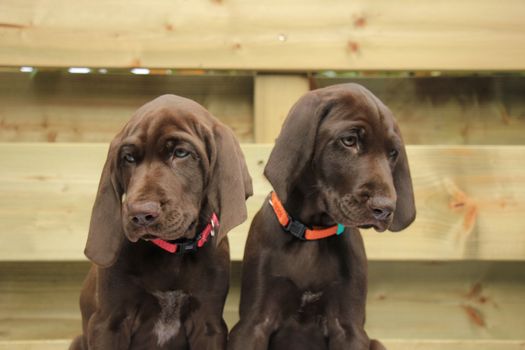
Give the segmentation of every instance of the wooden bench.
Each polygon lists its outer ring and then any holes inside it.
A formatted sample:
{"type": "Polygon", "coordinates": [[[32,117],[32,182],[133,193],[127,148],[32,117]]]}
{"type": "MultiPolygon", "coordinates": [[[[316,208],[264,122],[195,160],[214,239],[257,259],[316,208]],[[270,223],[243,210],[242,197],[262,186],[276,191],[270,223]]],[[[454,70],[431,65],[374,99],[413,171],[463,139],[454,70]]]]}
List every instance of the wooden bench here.
{"type": "MultiPolygon", "coordinates": [[[[109,141],[139,105],[163,93],[174,93],[197,100],[233,129],[242,144],[255,185],[255,195],[247,201],[251,218],[271,188],[261,174],[273,141],[292,103],[307,90],[352,80],[367,86],[392,109],[400,124],[406,143],[415,187],[418,215],[416,222],[402,233],[363,231],[370,263],[367,330],[371,336],[382,339],[389,349],[525,350],[525,201],[525,76],[512,72],[525,71],[525,3],[519,0],[497,1],[380,1],[308,0],[299,2],[215,1],[199,0],[177,3],[161,0],[152,8],[148,2],[134,0],[106,3],[86,1],[0,2],[0,270],[0,350],[66,349],[71,338],[80,332],[79,289],[89,265],[82,253],[93,199],[109,141]],[[89,67],[92,74],[68,74],[68,67],[89,67]],[[128,70],[138,67],[150,68],[150,75],[132,75],[128,70]],[[31,74],[18,72],[19,66],[36,67],[31,74]]],[[[230,327],[237,319],[240,267],[249,220],[231,232],[232,286],[224,312],[230,327]]]]}

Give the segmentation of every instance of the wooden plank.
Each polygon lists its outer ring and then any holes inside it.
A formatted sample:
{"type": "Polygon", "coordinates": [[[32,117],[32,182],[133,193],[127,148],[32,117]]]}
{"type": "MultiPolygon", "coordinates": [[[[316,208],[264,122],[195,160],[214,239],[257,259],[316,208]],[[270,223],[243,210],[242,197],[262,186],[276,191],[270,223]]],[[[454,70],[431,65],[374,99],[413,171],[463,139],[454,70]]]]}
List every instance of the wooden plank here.
{"type": "Polygon", "coordinates": [[[138,76],[130,74],[97,74],[83,75],[58,72],[40,72],[35,75],[5,72],[0,74],[0,142],[109,142],[129,119],[134,111],[144,103],[162,94],[171,93],[181,95],[195,100],[207,108],[213,114],[232,128],[240,140],[247,142],[253,141],[253,77],[249,75],[193,75],[187,76],[161,75],[138,76]]]}
{"type": "MultiPolygon", "coordinates": [[[[420,349],[423,344],[433,343],[431,350],[441,343],[453,346],[472,346],[472,342],[479,341],[478,345],[524,341],[523,326],[525,322],[525,275],[524,262],[471,262],[467,261],[442,263],[406,262],[385,262],[371,261],[369,268],[369,296],[367,306],[367,331],[371,337],[382,339],[388,344],[390,339],[408,342],[415,349],[420,349]]],[[[80,332],[80,316],[78,301],[81,284],[89,266],[86,262],[60,263],[4,263],[0,263],[0,342],[15,341],[35,341],[71,339],[80,332]]],[[[232,267],[230,292],[225,307],[224,317],[230,329],[238,319],[240,263],[234,263],[232,267]]]]}
{"type": "Polygon", "coordinates": [[[63,350],[68,348],[71,342],[71,339],[64,339],[62,340],[47,340],[27,341],[23,340],[15,341],[0,341],[0,350],[63,350]]]}
{"type": "Polygon", "coordinates": [[[514,263],[508,262],[502,263],[471,261],[436,263],[373,261],[369,267],[369,290],[367,304],[367,331],[370,336],[382,339],[487,339],[524,340],[523,326],[525,322],[525,304],[521,297],[525,292],[525,277],[524,262],[514,263]]]}
{"type": "Polygon", "coordinates": [[[304,94],[309,91],[309,82],[306,76],[280,75],[259,75],[255,77],[254,100],[254,126],[255,142],[262,143],[273,143],[280,132],[282,124],[293,104],[304,94]]]}
{"type": "Polygon", "coordinates": [[[394,2],[386,0],[331,1],[329,6],[322,0],[285,2],[279,1],[214,1],[200,0],[188,2],[156,1],[154,6],[139,0],[109,2],[81,0],[72,4],[66,0],[5,0],[0,5],[0,65],[124,67],[161,67],[278,70],[317,70],[321,69],[356,70],[521,70],[525,68],[524,22],[525,4],[522,0],[507,0],[504,6],[497,0],[431,1],[402,0],[394,2]]]}
{"type": "Polygon", "coordinates": [[[445,349],[450,350],[476,350],[480,349],[487,350],[525,350],[525,341],[507,341],[479,340],[412,340],[387,339],[383,342],[389,350],[441,350],[445,349]]]}
{"type": "Polygon", "coordinates": [[[467,76],[455,77],[451,76],[431,77],[393,77],[371,78],[365,77],[329,78],[320,76],[313,79],[313,88],[323,87],[339,83],[356,82],[365,86],[377,95],[394,113],[401,127],[406,144],[461,144],[482,145],[525,144],[525,105],[523,99],[525,95],[525,76],[485,76],[471,77],[467,76]]]}
{"type": "Polygon", "coordinates": [[[0,324],[0,340],[33,340],[72,339],[75,335],[80,334],[81,327],[80,320],[80,311],[78,303],[81,286],[90,266],[87,262],[61,263],[1,263],[0,266],[0,324]]]}
{"type": "MultiPolygon", "coordinates": [[[[525,146],[482,146],[476,147],[460,146],[409,146],[408,150],[415,188],[418,216],[414,224],[402,233],[377,233],[370,231],[363,231],[369,259],[420,260],[454,260],[458,259],[501,260],[525,260],[525,222],[522,216],[525,209],[525,146]]],[[[8,261],[39,260],[75,260],[84,258],[82,254],[93,200],[107,148],[107,144],[89,144],[5,143],[0,145],[0,222],[10,229],[0,232],[0,259],[8,261]]],[[[242,145],[253,180],[255,196],[248,200],[249,218],[258,210],[270,188],[262,173],[271,145],[242,145]]],[[[241,260],[250,219],[230,233],[232,259],[241,260]]]]}
{"type": "MultiPolygon", "coordinates": [[[[515,341],[471,340],[465,341],[449,340],[445,341],[441,340],[409,340],[387,339],[382,341],[389,350],[441,350],[445,349],[450,350],[476,350],[480,349],[487,350],[525,350],[525,341],[515,341]]],[[[0,341],[0,350],[64,350],[69,346],[70,340],[53,340],[31,341],[0,341]]]]}
{"type": "MultiPolygon", "coordinates": [[[[42,72],[35,75],[0,72],[0,142],[108,142],[141,104],[161,94],[174,93],[195,99],[233,129],[242,142],[273,142],[288,111],[298,97],[308,89],[306,78],[300,75],[227,75],[192,75],[136,76],[121,74],[107,74],[80,75],[57,72],[42,72]]],[[[311,81],[314,88],[351,81],[363,84],[376,94],[393,110],[399,121],[407,144],[470,144],[474,145],[525,144],[525,104],[523,100],[525,93],[525,76],[448,77],[417,78],[379,77],[330,78],[315,76],[311,81]]]]}

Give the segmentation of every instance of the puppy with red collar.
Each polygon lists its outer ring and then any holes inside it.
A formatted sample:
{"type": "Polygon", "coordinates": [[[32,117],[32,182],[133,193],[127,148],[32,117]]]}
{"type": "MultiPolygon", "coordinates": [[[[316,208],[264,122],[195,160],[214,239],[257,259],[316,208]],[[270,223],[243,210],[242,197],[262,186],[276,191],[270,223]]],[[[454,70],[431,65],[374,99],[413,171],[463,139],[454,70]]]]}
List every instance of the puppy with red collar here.
{"type": "Polygon", "coordinates": [[[83,334],[74,340],[71,349],[96,350],[208,349],[225,350],[227,340],[227,328],[222,315],[229,284],[229,248],[226,235],[229,230],[243,222],[247,216],[245,199],[252,194],[252,186],[242,152],[232,132],[195,101],[172,95],[164,95],[142,106],[111,143],[94,204],[85,254],[93,263],[84,284],[80,299],[83,334]]]}

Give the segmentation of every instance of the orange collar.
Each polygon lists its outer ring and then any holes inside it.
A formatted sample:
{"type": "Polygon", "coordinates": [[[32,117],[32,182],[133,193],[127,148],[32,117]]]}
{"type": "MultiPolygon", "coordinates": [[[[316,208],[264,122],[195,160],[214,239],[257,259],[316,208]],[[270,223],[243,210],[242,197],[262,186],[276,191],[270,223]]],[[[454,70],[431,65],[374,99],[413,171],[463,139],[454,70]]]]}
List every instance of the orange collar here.
{"type": "Polygon", "coordinates": [[[285,231],[302,240],[316,240],[321,239],[335,235],[339,235],[344,232],[344,226],[340,224],[321,229],[313,229],[309,228],[304,224],[288,215],[282,203],[279,199],[276,193],[272,190],[269,203],[272,207],[279,222],[285,231]]]}

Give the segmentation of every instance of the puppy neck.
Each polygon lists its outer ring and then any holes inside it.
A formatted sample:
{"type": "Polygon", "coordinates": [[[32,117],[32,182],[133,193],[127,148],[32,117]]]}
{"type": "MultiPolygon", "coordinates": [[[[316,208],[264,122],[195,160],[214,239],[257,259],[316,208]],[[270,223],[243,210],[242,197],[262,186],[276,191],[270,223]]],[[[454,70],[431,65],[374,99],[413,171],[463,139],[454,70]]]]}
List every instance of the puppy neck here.
{"type": "Polygon", "coordinates": [[[296,184],[291,189],[287,196],[286,200],[283,204],[288,213],[293,217],[310,227],[317,226],[321,227],[332,226],[338,224],[327,214],[324,203],[316,182],[314,176],[304,174],[296,184]]]}

